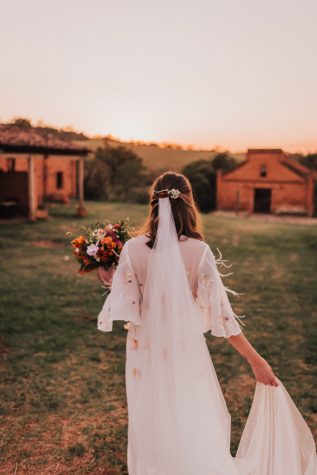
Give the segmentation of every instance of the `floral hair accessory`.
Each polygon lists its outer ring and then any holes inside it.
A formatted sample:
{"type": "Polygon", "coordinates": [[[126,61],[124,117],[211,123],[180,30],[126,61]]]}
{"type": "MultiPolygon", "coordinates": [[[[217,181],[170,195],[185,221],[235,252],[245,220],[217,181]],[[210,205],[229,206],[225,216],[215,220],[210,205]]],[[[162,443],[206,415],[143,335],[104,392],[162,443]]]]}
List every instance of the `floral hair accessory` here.
{"type": "Polygon", "coordinates": [[[170,198],[175,199],[179,198],[179,197],[181,193],[181,191],[177,189],[172,188],[174,189],[169,190],[169,194],[170,198]]]}
{"type": "Polygon", "coordinates": [[[173,199],[176,199],[180,197],[181,191],[177,189],[173,188],[172,189],[154,190],[154,195],[159,198],[169,197],[173,199]]]}

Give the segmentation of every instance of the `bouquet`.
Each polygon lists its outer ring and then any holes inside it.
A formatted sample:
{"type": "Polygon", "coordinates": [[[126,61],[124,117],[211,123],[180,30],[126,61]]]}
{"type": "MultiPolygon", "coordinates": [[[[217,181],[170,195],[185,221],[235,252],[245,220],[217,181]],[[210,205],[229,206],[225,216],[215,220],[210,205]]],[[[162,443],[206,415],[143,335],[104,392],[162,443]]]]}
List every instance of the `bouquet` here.
{"type": "MultiPolygon", "coordinates": [[[[114,224],[108,223],[97,223],[94,225],[90,225],[82,228],[83,232],[80,236],[74,238],[71,242],[73,253],[80,265],[79,273],[84,274],[92,271],[102,266],[106,270],[112,267],[116,267],[119,259],[120,253],[124,244],[130,237],[128,222],[128,218],[124,221],[120,221],[114,224]]],[[[73,233],[66,233],[71,237],[73,238],[73,233]]]]}

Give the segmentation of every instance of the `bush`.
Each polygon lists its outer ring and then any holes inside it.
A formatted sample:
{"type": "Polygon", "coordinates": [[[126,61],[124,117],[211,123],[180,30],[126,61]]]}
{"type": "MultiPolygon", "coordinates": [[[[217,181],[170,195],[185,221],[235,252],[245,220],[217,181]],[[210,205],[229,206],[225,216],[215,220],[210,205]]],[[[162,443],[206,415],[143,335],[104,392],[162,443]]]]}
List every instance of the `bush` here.
{"type": "Polygon", "coordinates": [[[114,147],[98,148],[95,153],[94,159],[86,162],[85,177],[85,191],[87,199],[94,199],[124,201],[129,201],[131,196],[146,182],[145,168],[140,157],[125,147],[114,147]]]}

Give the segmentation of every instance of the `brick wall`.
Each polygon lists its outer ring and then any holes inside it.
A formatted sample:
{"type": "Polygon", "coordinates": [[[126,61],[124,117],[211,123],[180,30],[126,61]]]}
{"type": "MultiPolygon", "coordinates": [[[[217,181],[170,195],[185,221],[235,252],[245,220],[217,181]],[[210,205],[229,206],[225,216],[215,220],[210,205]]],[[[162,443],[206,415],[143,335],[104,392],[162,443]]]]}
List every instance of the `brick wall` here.
{"type": "Polygon", "coordinates": [[[243,210],[252,213],[254,208],[254,188],[269,188],[272,190],[271,213],[289,212],[307,212],[307,188],[306,184],[298,183],[289,184],[273,183],[265,183],[257,181],[242,182],[222,181],[217,194],[217,208],[221,210],[243,210]]]}
{"type": "Polygon", "coordinates": [[[271,189],[271,213],[294,212],[299,212],[307,214],[312,214],[312,208],[310,204],[312,201],[312,190],[307,177],[301,176],[283,164],[282,161],[285,156],[282,151],[269,151],[265,152],[249,151],[247,156],[247,160],[236,169],[222,176],[221,173],[218,173],[217,186],[217,208],[221,210],[242,210],[252,213],[254,209],[254,193],[256,188],[266,188],[271,189]],[[261,171],[266,170],[266,176],[261,176],[261,171]]]}
{"type": "MultiPolygon", "coordinates": [[[[68,199],[66,198],[76,197],[76,161],[78,158],[74,156],[63,156],[51,155],[46,158],[42,155],[37,154],[33,154],[34,162],[34,170],[35,196],[37,205],[43,201],[44,190],[46,187],[46,196],[53,196],[68,199]],[[63,187],[58,190],[57,183],[57,172],[63,172],[63,187]],[[46,175],[46,185],[45,182],[45,173],[46,175]]],[[[28,154],[0,153],[0,170],[4,171],[8,171],[8,159],[15,158],[15,171],[28,171],[28,154]]]]}

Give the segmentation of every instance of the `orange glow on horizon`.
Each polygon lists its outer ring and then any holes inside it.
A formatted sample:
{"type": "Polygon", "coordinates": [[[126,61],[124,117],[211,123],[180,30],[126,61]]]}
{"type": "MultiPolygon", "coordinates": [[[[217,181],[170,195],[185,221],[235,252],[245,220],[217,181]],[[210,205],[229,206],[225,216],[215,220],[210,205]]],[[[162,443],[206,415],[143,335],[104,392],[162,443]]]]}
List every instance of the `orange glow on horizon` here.
{"type": "Polygon", "coordinates": [[[88,131],[70,124],[66,125],[56,124],[52,122],[48,122],[42,119],[34,120],[21,114],[5,119],[3,123],[11,123],[17,118],[24,118],[29,120],[33,126],[44,127],[50,127],[83,134],[89,137],[89,139],[103,139],[108,138],[109,140],[118,141],[124,144],[145,145],[155,145],[161,148],[169,147],[173,149],[177,149],[199,151],[214,151],[221,152],[228,151],[237,154],[244,154],[248,148],[282,148],[285,152],[302,154],[313,153],[317,153],[317,141],[297,142],[280,142],[265,140],[250,141],[243,144],[239,143],[239,140],[227,141],[224,145],[217,142],[213,143],[207,140],[200,143],[190,143],[180,140],[165,140],[158,135],[158,139],[145,138],[141,136],[136,138],[129,134],[115,135],[108,132],[100,132],[88,131]]]}

